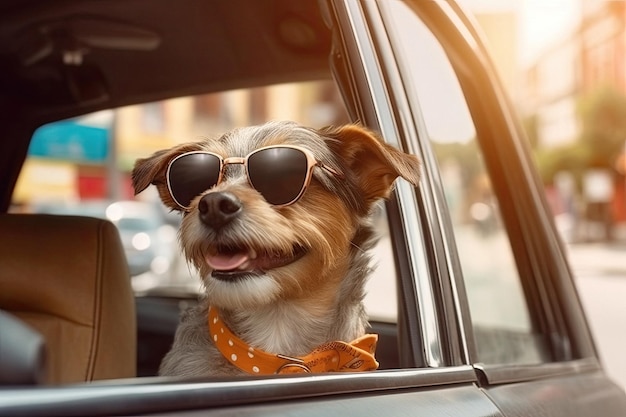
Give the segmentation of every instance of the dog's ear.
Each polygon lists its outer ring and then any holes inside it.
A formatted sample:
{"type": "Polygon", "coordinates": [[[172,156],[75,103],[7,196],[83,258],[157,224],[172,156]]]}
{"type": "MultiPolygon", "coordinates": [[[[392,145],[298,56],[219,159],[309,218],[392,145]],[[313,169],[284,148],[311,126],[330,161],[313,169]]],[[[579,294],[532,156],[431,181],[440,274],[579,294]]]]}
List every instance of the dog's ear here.
{"type": "Polygon", "coordinates": [[[166,178],[165,178],[167,167],[170,161],[177,156],[184,153],[201,149],[200,143],[187,143],[168,149],[155,152],[152,156],[136,160],[131,176],[133,188],[136,195],[143,191],[151,184],[156,185],[161,199],[165,205],[173,209],[179,210],[180,208],[171,198],[167,189],[166,178]]]}
{"type": "Polygon", "coordinates": [[[368,204],[378,199],[388,197],[393,183],[397,177],[401,177],[417,187],[420,177],[420,161],[416,156],[404,153],[383,141],[377,134],[361,126],[352,124],[339,127],[324,128],[320,131],[321,135],[335,140],[328,141],[329,148],[339,157],[341,162],[355,175],[357,183],[368,204]]]}

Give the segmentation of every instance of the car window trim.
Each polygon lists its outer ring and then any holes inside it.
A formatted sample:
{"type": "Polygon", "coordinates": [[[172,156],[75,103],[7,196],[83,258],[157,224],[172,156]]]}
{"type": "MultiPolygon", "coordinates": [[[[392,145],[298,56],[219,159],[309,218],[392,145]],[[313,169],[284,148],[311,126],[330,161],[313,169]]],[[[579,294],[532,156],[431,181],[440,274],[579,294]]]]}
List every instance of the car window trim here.
{"type": "Polygon", "coordinates": [[[521,365],[501,364],[488,365],[481,363],[474,364],[474,368],[479,372],[486,385],[493,385],[524,382],[529,381],[554,378],[569,375],[594,373],[601,370],[600,364],[596,358],[586,358],[562,362],[552,362],[539,364],[521,365]]]}
{"type": "MultiPolygon", "coordinates": [[[[351,84],[340,87],[342,91],[347,92],[352,96],[344,101],[355,104],[352,116],[354,120],[364,120],[374,127],[378,124],[378,117],[373,99],[369,94],[359,94],[360,90],[369,91],[369,87],[372,82],[367,72],[362,57],[361,46],[352,29],[354,17],[350,16],[347,11],[348,5],[341,1],[329,1],[328,5],[332,8],[335,21],[333,27],[335,44],[334,48],[342,58],[343,67],[333,66],[334,71],[344,71],[344,75],[334,76],[338,82],[349,80],[351,84]],[[358,51],[352,54],[349,50],[358,51]]],[[[405,280],[399,279],[397,284],[398,298],[398,337],[400,360],[400,365],[406,367],[420,366],[424,363],[423,354],[419,345],[410,337],[411,329],[420,331],[419,326],[419,319],[417,315],[416,292],[415,288],[406,284],[405,280]]],[[[389,227],[395,254],[401,247],[405,247],[404,241],[399,244],[396,239],[402,232],[401,222],[394,223],[394,219],[400,216],[400,205],[396,203],[397,199],[396,191],[394,190],[387,205],[387,214],[390,222],[389,227]]],[[[395,255],[396,273],[399,278],[407,273],[411,274],[410,267],[395,255]]],[[[339,59],[334,59],[335,64],[339,59]]],[[[353,10],[355,5],[352,1],[353,10]]]]}
{"type": "Polygon", "coordinates": [[[464,294],[463,280],[460,285],[455,285],[454,274],[460,270],[457,259],[446,255],[451,251],[455,251],[454,240],[446,202],[442,182],[434,153],[430,145],[426,126],[419,103],[412,100],[415,89],[411,87],[410,77],[402,76],[401,67],[395,56],[396,52],[389,36],[389,17],[384,10],[388,3],[379,0],[365,3],[369,20],[376,19],[376,24],[370,23],[375,29],[377,52],[385,57],[382,61],[384,65],[383,72],[388,81],[399,88],[391,89],[396,113],[402,113],[396,116],[404,125],[404,133],[415,148],[419,148],[423,170],[422,183],[426,182],[429,186],[420,188],[421,209],[425,211],[422,217],[429,219],[429,238],[432,269],[438,272],[430,275],[438,309],[442,316],[439,331],[445,347],[446,363],[450,365],[469,363],[469,353],[464,321],[469,313],[469,307],[458,293],[464,294]]]}
{"type": "Polygon", "coordinates": [[[87,385],[72,385],[53,387],[42,387],[35,390],[29,387],[4,389],[0,391],[0,415],[74,416],[83,415],[88,408],[91,415],[124,415],[197,409],[207,409],[237,405],[334,396],[354,394],[396,392],[400,390],[417,390],[429,387],[463,383],[472,383],[475,379],[474,369],[468,366],[440,369],[411,369],[380,371],[360,373],[338,373],[301,376],[283,375],[266,377],[222,378],[218,380],[176,380],[160,377],[147,377],[124,380],[95,381],[87,385]]]}
{"type": "MultiPolygon", "coordinates": [[[[397,260],[399,273],[403,274],[407,267],[412,281],[403,280],[400,287],[405,298],[398,305],[406,305],[410,328],[421,332],[421,346],[413,346],[415,360],[421,353],[422,359],[409,366],[428,366],[435,367],[460,364],[460,360],[451,360],[450,349],[452,343],[454,352],[458,351],[456,340],[449,340],[448,336],[456,334],[456,325],[448,323],[456,317],[454,313],[440,316],[441,308],[438,279],[431,281],[432,277],[446,276],[446,266],[437,264],[438,257],[433,254],[441,249],[442,241],[441,236],[433,236],[439,229],[430,227],[438,212],[428,186],[423,184],[428,175],[423,175],[421,187],[414,188],[403,182],[398,182],[392,198],[388,204],[392,235],[396,240],[395,249],[406,247],[408,253],[397,260]],[[419,309],[418,317],[412,316],[411,308],[419,309]],[[393,210],[399,210],[397,217],[393,210]]],[[[390,144],[416,154],[423,159],[419,142],[415,136],[416,128],[408,122],[413,119],[402,113],[400,108],[408,108],[397,101],[405,99],[402,91],[397,98],[387,84],[390,75],[386,72],[394,72],[394,67],[380,62],[376,42],[385,42],[384,26],[377,16],[377,10],[369,8],[373,3],[348,0],[344,2],[337,2],[336,7],[341,8],[339,15],[345,18],[340,24],[354,29],[347,34],[348,39],[343,39],[342,51],[353,50],[359,53],[348,54],[347,60],[351,70],[361,80],[355,80],[354,94],[358,95],[362,108],[359,117],[378,129],[390,144]],[[381,100],[386,106],[374,106],[371,94],[381,100]],[[356,33],[358,39],[350,38],[352,33],[356,33]]],[[[400,332],[404,323],[399,323],[400,332]]]]}

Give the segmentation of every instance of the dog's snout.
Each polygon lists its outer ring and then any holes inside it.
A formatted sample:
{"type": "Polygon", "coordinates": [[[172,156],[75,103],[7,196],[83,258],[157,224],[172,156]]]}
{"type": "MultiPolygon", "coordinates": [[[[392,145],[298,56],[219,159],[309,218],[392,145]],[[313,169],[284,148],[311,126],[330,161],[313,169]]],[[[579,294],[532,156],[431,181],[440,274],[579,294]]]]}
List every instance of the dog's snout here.
{"type": "Polygon", "coordinates": [[[242,205],[240,200],[234,194],[226,192],[214,192],[206,195],[201,198],[198,205],[199,215],[202,222],[216,230],[222,227],[237,217],[242,210],[242,205]]]}

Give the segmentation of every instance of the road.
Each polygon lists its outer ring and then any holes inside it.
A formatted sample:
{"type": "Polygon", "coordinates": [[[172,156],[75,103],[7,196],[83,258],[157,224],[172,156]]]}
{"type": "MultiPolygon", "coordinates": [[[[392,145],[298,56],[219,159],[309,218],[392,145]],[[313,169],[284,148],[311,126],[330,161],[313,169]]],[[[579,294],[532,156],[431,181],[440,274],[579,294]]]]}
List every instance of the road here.
{"type": "MultiPolygon", "coordinates": [[[[572,244],[567,247],[569,259],[575,276],[576,285],[592,331],[601,360],[607,372],[615,382],[626,389],[626,239],[624,242],[611,245],[599,243],[587,244],[572,244]]],[[[396,309],[394,287],[390,285],[389,280],[378,280],[374,277],[370,282],[366,302],[370,307],[370,312],[380,318],[393,320],[396,309]]],[[[386,245],[382,244],[374,254],[381,271],[394,271],[392,256],[386,245]]],[[[503,263],[504,256],[494,257],[490,253],[491,264],[503,263]]],[[[475,254],[479,261],[484,258],[475,254]]],[[[473,239],[466,233],[465,238],[473,239]]]]}
{"type": "Polygon", "coordinates": [[[596,345],[602,362],[608,374],[620,385],[626,389],[626,255],[626,244],[618,245],[592,244],[582,245],[569,245],[569,258],[576,277],[576,282],[581,301],[586,311],[589,323],[596,340],[596,345]]]}

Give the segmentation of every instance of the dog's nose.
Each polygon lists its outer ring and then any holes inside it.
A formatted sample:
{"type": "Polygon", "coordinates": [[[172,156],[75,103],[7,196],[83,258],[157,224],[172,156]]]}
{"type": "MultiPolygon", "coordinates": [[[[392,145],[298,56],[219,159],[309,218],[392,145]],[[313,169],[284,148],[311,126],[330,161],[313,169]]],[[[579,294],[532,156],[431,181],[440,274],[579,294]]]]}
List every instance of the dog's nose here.
{"type": "Polygon", "coordinates": [[[234,194],[226,192],[215,192],[207,194],[201,198],[198,204],[199,215],[202,222],[216,230],[222,227],[237,217],[242,210],[242,206],[241,202],[234,194]]]}

